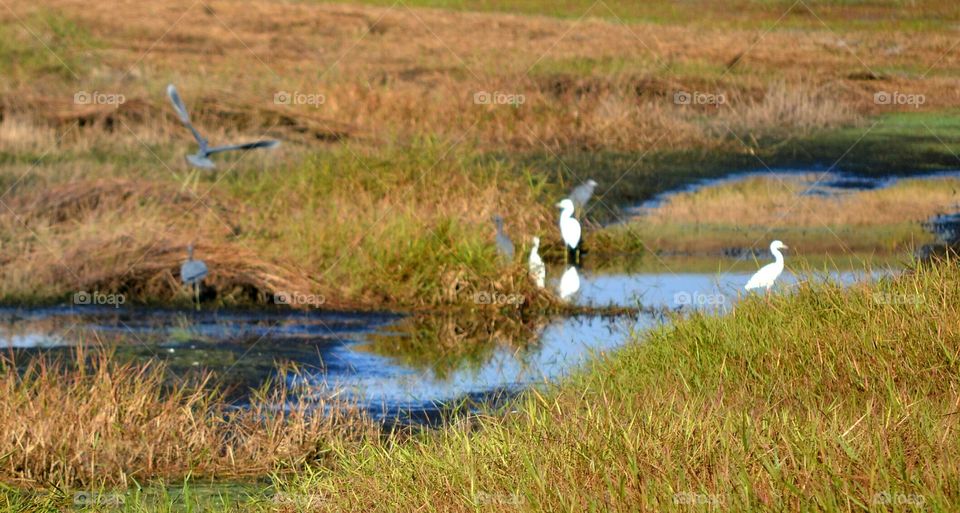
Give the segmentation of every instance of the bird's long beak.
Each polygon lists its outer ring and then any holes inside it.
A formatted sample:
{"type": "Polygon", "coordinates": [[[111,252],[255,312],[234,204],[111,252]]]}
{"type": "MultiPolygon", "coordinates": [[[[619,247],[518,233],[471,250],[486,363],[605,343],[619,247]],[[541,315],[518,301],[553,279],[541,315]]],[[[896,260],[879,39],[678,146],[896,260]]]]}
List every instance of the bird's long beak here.
{"type": "Polygon", "coordinates": [[[561,203],[557,203],[556,205],[555,203],[555,207],[559,208],[563,208],[562,207],[561,203]]]}
{"type": "Polygon", "coordinates": [[[785,245],[783,245],[782,244],[781,249],[789,249],[789,246],[785,245]]]}

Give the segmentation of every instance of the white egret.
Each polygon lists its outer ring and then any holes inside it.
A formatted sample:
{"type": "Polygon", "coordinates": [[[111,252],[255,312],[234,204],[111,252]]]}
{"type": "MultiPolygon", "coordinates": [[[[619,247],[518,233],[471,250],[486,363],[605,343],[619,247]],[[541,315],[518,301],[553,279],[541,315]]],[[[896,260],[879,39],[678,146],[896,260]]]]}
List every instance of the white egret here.
{"type": "Polygon", "coordinates": [[[558,294],[562,300],[567,300],[580,289],[580,279],[578,271],[575,266],[569,266],[561,277],[558,289],[558,294]]]}
{"type": "Polygon", "coordinates": [[[769,248],[775,259],[773,263],[768,264],[763,267],[755,274],[750,279],[745,286],[745,290],[749,291],[754,289],[765,288],[768,292],[772,287],[776,280],[784,270],[784,258],[780,250],[789,248],[779,240],[775,240],[771,243],[769,248]]]}
{"type": "Polygon", "coordinates": [[[515,250],[513,243],[505,233],[503,229],[503,218],[496,214],[493,218],[497,231],[495,240],[498,251],[507,262],[512,262],[514,258],[515,250]]]}
{"type": "Polygon", "coordinates": [[[188,259],[182,264],[180,272],[183,283],[194,288],[196,300],[196,308],[200,310],[200,285],[202,281],[208,274],[208,269],[204,261],[193,259],[194,251],[192,242],[187,249],[188,255],[188,259]]]}
{"type": "Polygon", "coordinates": [[[191,132],[198,143],[199,148],[196,154],[186,156],[187,163],[202,169],[214,169],[216,164],[208,157],[216,153],[235,150],[249,150],[259,148],[273,148],[281,143],[276,140],[263,140],[235,145],[229,145],[214,147],[209,147],[208,142],[191,123],[188,112],[178,92],[173,84],[168,84],[167,93],[180,120],[191,132]]]}
{"type": "Polygon", "coordinates": [[[556,204],[556,206],[562,209],[560,216],[559,225],[562,237],[568,249],[568,260],[571,252],[573,253],[575,263],[579,260],[579,256],[578,252],[581,239],[581,226],[578,220],[573,217],[574,211],[574,204],[572,200],[568,198],[556,204]]]}
{"type": "Polygon", "coordinates": [[[538,253],[540,241],[539,237],[534,236],[532,239],[532,248],[529,257],[529,274],[536,284],[538,288],[544,288],[545,284],[546,270],[545,265],[538,253]]]}

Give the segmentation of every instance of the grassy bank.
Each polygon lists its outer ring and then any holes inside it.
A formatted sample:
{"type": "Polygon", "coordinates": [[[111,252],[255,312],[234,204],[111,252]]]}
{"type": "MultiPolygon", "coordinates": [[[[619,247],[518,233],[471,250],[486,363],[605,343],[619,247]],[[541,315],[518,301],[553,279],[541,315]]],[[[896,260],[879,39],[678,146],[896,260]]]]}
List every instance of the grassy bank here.
{"type": "MultiPolygon", "coordinates": [[[[302,419],[293,415],[265,431],[302,440],[287,456],[298,464],[280,466],[267,490],[199,494],[207,504],[220,503],[256,512],[292,506],[276,502],[307,501],[320,509],[464,511],[495,507],[502,510],[613,510],[684,511],[695,505],[713,509],[858,511],[905,510],[948,511],[960,498],[954,461],[960,454],[957,440],[960,333],[956,324],[960,273],[955,262],[946,262],[875,284],[849,288],[807,283],[791,294],[744,300],[729,316],[695,316],[642,336],[614,354],[602,355],[585,369],[553,388],[527,394],[507,411],[461,419],[441,430],[411,436],[349,438],[334,430],[301,432],[302,419]]],[[[89,468],[56,449],[67,441],[28,443],[14,435],[5,450],[4,482],[23,485],[25,468],[33,469],[30,483],[68,485],[58,494],[35,495],[9,488],[3,495],[8,504],[69,504],[71,490],[98,490],[102,497],[123,496],[129,511],[183,502],[180,489],[83,488],[85,482],[122,483],[127,475],[146,479],[172,475],[125,460],[118,444],[143,427],[134,406],[102,410],[67,399],[81,392],[78,378],[8,381],[4,408],[40,397],[59,397],[58,409],[70,415],[82,412],[95,416],[74,425],[85,434],[68,438],[70,450],[100,464],[89,468]],[[113,410],[126,419],[123,430],[93,419],[113,410]]],[[[125,396],[133,373],[100,374],[84,378],[113,389],[111,395],[82,393],[82,397],[125,396]]],[[[236,453],[235,472],[252,477],[270,458],[246,461],[236,453]]],[[[181,439],[195,440],[208,430],[195,421],[176,429],[181,439]]],[[[180,474],[193,464],[208,470],[193,457],[177,462],[180,474]]],[[[244,436],[256,440],[264,428],[251,428],[244,436]]],[[[176,394],[162,404],[174,405],[185,397],[176,394]]],[[[228,421],[211,429],[236,431],[228,421]]],[[[31,425],[47,425],[42,414],[31,425]]],[[[203,435],[196,443],[217,438],[203,435]]]]}
{"type": "Polygon", "coordinates": [[[610,510],[685,511],[692,507],[727,510],[791,510],[852,511],[922,508],[927,511],[948,511],[960,498],[955,464],[960,448],[956,438],[960,337],[956,322],[960,273],[953,262],[878,284],[845,290],[830,286],[805,286],[792,295],[747,300],[727,317],[696,316],[652,334],[614,354],[600,357],[596,363],[550,392],[529,393],[516,412],[500,417],[483,417],[408,441],[365,445],[337,460],[331,468],[290,483],[290,492],[323,494],[324,505],[334,509],[464,511],[495,507],[502,510],[610,510]]]}

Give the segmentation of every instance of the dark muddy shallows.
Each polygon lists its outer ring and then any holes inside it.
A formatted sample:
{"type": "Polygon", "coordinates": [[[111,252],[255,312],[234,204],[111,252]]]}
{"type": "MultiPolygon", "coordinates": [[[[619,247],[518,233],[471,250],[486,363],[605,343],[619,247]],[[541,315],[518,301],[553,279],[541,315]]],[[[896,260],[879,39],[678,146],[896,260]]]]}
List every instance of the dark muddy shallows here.
{"type": "MultiPolygon", "coordinates": [[[[313,312],[201,312],[93,307],[66,307],[29,310],[0,309],[0,346],[15,352],[18,362],[38,353],[61,354],[80,344],[112,347],[121,360],[147,361],[155,359],[167,362],[172,380],[187,379],[205,369],[214,372],[219,382],[230,389],[229,399],[242,406],[250,390],[275,377],[284,362],[295,363],[303,371],[288,378],[302,398],[336,397],[357,403],[375,418],[388,423],[435,423],[457,408],[497,405],[529,387],[555,381],[583,365],[591,357],[616,349],[635,333],[660,325],[664,316],[649,312],[611,318],[589,315],[548,319],[516,325],[460,316],[403,316],[390,314],[313,312]]],[[[665,267],[663,271],[644,274],[612,274],[578,273],[579,286],[568,298],[578,304],[600,306],[614,305],[660,309],[695,308],[721,312],[736,302],[749,273],[673,273],[665,267]]],[[[863,272],[835,273],[827,277],[847,284],[864,277],[863,272]]],[[[782,289],[787,291],[798,278],[785,274],[782,289]]],[[[556,276],[548,285],[558,288],[560,279],[556,276]]]]}

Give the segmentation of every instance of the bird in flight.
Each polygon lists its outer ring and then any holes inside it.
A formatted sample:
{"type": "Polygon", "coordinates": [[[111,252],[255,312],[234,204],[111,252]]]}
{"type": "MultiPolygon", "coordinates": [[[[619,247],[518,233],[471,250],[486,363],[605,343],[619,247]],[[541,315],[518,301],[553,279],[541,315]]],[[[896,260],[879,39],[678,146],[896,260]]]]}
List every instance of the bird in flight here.
{"type": "Polygon", "coordinates": [[[276,140],[263,140],[234,145],[229,145],[210,147],[207,140],[203,137],[193,125],[190,119],[189,114],[174,84],[168,84],[167,93],[180,120],[191,132],[198,143],[199,148],[196,154],[186,156],[187,163],[195,167],[210,170],[216,167],[214,163],[209,157],[214,154],[227,151],[238,150],[248,150],[260,148],[273,148],[281,143],[276,140]]]}

